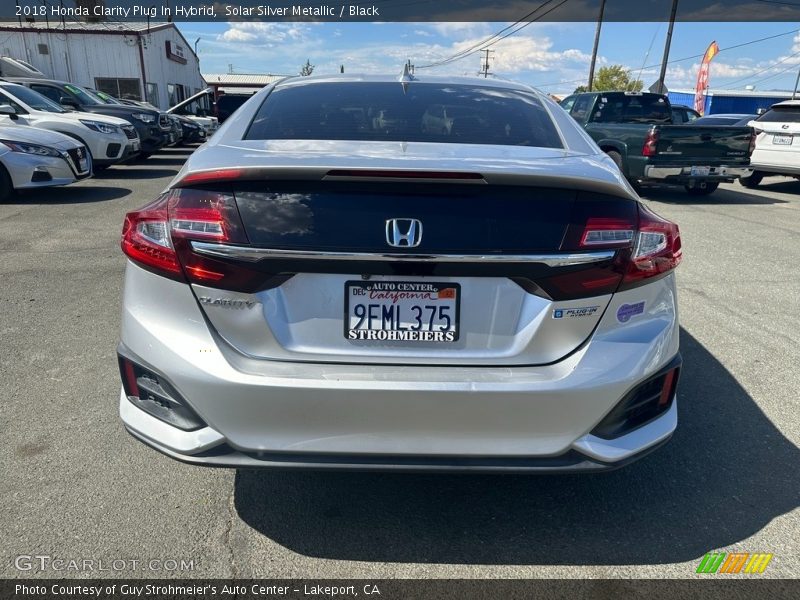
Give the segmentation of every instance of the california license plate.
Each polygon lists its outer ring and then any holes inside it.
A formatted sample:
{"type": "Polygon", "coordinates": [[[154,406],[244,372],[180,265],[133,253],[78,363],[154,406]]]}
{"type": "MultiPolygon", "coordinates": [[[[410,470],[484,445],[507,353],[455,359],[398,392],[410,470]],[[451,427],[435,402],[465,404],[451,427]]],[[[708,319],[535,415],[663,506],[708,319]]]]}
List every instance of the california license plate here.
{"type": "Polygon", "coordinates": [[[139,142],[134,142],[131,144],[131,148],[133,152],[137,152],[140,150],[140,146],[139,142]]]}
{"type": "Polygon", "coordinates": [[[457,341],[459,337],[460,295],[460,285],[455,283],[415,281],[346,281],[345,288],[344,335],[348,340],[359,341],[450,343],[457,341]]]}
{"type": "Polygon", "coordinates": [[[86,157],[79,159],[79,171],[83,172],[87,170],[88,168],[88,161],[86,157]]]}
{"type": "Polygon", "coordinates": [[[708,176],[710,172],[710,167],[706,166],[691,166],[691,176],[708,176]]]}
{"type": "Polygon", "coordinates": [[[774,133],[772,143],[778,145],[792,145],[793,141],[793,135],[789,134],[784,134],[780,133],[775,135],[774,133]]]}

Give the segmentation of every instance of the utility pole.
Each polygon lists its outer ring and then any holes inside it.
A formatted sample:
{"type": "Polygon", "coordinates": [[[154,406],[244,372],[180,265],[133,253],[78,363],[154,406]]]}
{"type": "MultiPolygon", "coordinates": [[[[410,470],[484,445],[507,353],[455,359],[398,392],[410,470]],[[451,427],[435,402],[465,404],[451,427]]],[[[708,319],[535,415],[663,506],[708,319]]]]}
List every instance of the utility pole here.
{"type": "Polygon", "coordinates": [[[791,99],[795,99],[797,93],[798,87],[799,82],[800,84],[800,70],[798,70],[798,74],[795,83],[791,99]]]}
{"type": "Polygon", "coordinates": [[[658,84],[658,92],[662,94],[665,87],[665,80],[667,64],[669,60],[669,54],[674,24],[677,10],[678,0],[673,0],[670,17],[669,25],[666,38],[664,52],[661,65],[660,74],[657,84],[658,84]]]}
{"type": "Polygon", "coordinates": [[[591,92],[593,88],[593,83],[596,61],[602,25],[606,0],[601,0],[600,10],[596,30],[592,54],[589,73],[588,90],[591,92]]]}
{"type": "Polygon", "coordinates": [[[487,78],[489,74],[493,74],[489,70],[490,66],[489,64],[490,58],[490,54],[494,54],[494,50],[488,49],[490,48],[486,48],[481,50],[481,52],[485,53],[483,63],[480,70],[478,74],[484,76],[484,78],[487,78]]]}

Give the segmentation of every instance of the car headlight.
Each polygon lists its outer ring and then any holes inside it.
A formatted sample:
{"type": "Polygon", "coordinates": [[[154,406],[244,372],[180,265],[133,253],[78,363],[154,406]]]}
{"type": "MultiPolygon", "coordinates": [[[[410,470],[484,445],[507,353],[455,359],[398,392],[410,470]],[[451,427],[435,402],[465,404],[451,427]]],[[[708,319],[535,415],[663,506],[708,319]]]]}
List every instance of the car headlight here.
{"type": "Polygon", "coordinates": [[[103,122],[90,120],[85,120],[81,119],[80,122],[87,127],[92,130],[98,132],[106,134],[111,134],[116,133],[120,130],[117,126],[108,124],[103,122]]]}
{"type": "Polygon", "coordinates": [[[43,156],[57,157],[61,157],[61,153],[57,150],[53,148],[37,144],[28,143],[4,140],[0,140],[1,143],[9,147],[14,152],[43,156]]]}
{"type": "Polygon", "coordinates": [[[141,121],[145,123],[151,123],[156,120],[156,116],[152,114],[146,113],[133,113],[131,116],[136,119],[141,121]]]}

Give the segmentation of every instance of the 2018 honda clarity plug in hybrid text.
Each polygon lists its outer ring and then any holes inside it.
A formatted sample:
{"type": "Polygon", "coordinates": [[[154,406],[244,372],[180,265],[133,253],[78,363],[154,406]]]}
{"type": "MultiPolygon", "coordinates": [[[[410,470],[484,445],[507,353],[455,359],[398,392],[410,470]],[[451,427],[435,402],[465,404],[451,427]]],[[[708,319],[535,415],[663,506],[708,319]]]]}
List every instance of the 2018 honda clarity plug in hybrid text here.
{"type": "Polygon", "coordinates": [[[119,363],[122,377],[120,415],[129,433],[171,457],[204,465],[379,469],[538,471],[596,471],[625,464],[666,442],[677,425],[676,389],[680,365],[675,269],[682,257],[678,227],[645,207],[614,165],[565,111],[534,89],[503,81],[416,77],[305,77],[282,80],[255,95],[193,154],[163,195],[125,217],[121,246],[127,256],[119,363]]]}

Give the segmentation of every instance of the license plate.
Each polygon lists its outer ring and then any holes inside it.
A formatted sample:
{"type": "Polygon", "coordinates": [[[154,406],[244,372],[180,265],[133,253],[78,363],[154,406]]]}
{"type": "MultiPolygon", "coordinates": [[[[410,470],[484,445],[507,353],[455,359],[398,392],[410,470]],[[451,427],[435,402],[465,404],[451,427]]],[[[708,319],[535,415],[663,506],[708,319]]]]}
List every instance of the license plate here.
{"type": "Polygon", "coordinates": [[[87,158],[84,157],[79,159],[79,171],[83,172],[87,170],[88,168],[88,162],[87,158]]]}
{"type": "Polygon", "coordinates": [[[137,152],[140,150],[140,146],[139,142],[133,142],[131,145],[131,149],[133,152],[137,152]]]}
{"type": "Polygon", "coordinates": [[[460,285],[455,283],[412,281],[346,281],[345,288],[344,335],[347,340],[356,341],[451,343],[457,341],[459,337],[460,297],[460,285]]]}
{"type": "Polygon", "coordinates": [[[708,176],[710,172],[710,167],[706,166],[691,166],[691,176],[708,176]]]}
{"type": "Polygon", "coordinates": [[[175,141],[175,135],[173,134],[169,134],[169,143],[174,143],[175,141]]]}
{"type": "Polygon", "coordinates": [[[792,145],[793,141],[793,135],[789,134],[774,134],[772,142],[777,145],[792,145]]]}

